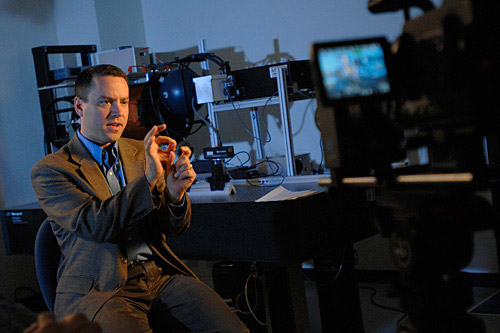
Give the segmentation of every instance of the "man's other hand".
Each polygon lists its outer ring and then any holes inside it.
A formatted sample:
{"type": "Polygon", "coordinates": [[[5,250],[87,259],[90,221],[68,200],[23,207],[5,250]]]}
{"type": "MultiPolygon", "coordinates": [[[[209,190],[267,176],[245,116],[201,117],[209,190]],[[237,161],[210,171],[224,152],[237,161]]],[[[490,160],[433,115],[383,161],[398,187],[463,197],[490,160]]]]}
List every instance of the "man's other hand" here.
{"type": "Polygon", "coordinates": [[[145,173],[151,192],[154,189],[158,180],[164,171],[165,165],[172,164],[175,158],[176,141],[166,136],[157,136],[158,134],[166,129],[166,125],[162,124],[162,125],[152,127],[143,140],[145,148],[145,156],[146,162],[145,173]],[[167,144],[168,146],[167,150],[159,150],[159,145],[163,144],[167,144]]]}
{"type": "Polygon", "coordinates": [[[48,313],[43,313],[38,316],[37,321],[24,331],[24,333],[71,333],[75,332],[90,333],[102,333],[102,330],[99,324],[91,322],[87,317],[82,314],[71,314],[66,316],[59,322],[57,322],[54,314],[46,312],[48,313]]]}
{"type": "Polygon", "coordinates": [[[181,202],[187,190],[195,180],[196,175],[190,162],[191,150],[185,146],[180,148],[181,154],[176,162],[175,153],[177,146],[176,141],[170,137],[157,135],[166,129],[166,125],[164,124],[158,126],[154,126],[147,134],[144,140],[146,152],[146,177],[150,186],[150,190],[152,191],[163,172],[167,187],[169,199],[173,204],[177,204],[181,202]]]}
{"type": "Polygon", "coordinates": [[[165,179],[170,199],[173,204],[177,204],[181,202],[185,193],[195,180],[196,174],[190,161],[191,151],[187,146],[180,147],[181,154],[175,163],[170,164],[166,169],[165,174],[165,179]]]}

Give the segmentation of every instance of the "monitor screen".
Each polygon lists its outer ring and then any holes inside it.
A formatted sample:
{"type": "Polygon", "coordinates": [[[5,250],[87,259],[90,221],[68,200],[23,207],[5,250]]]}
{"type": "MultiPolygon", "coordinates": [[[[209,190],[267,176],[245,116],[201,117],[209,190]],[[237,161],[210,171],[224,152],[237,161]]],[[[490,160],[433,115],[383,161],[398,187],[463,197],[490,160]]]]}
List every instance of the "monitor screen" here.
{"type": "Polygon", "coordinates": [[[328,101],[368,97],[385,95],[391,92],[391,89],[387,67],[387,60],[385,39],[381,38],[356,40],[341,42],[322,43],[314,45],[315,54],[314,54],[316,70],[324,100],[328,101]]]}

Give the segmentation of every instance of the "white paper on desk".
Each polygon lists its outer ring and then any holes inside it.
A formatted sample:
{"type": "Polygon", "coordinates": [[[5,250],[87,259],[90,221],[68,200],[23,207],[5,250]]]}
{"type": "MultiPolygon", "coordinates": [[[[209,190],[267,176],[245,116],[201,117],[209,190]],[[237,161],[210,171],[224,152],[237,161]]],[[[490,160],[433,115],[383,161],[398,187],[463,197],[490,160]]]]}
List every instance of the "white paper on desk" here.
{"type": "Polygon", "coordinates": [[[318,192],[313,190],[295,191],[291,191],[287,189],[282,186],[280,186],[258,199],[254,202],[263,202],[276,201],[291,200],[308,196],[318,192]]]}

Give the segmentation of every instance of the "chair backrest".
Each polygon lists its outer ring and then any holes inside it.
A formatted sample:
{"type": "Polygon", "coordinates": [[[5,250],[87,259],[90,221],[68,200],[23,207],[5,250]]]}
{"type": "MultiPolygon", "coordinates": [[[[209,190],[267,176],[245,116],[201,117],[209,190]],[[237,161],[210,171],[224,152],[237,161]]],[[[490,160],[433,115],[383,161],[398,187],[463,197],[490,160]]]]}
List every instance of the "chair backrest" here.
{"type": "Polygon", "coordinates": [[[59,265],[61,255],[61,251],[51,227],[48,219],[46,219],[39,228],[35,242],[35,265],[37,277],[44,300],[49,310],[53,313],[55,300],[57,283],[57,272],[59,265]]]}

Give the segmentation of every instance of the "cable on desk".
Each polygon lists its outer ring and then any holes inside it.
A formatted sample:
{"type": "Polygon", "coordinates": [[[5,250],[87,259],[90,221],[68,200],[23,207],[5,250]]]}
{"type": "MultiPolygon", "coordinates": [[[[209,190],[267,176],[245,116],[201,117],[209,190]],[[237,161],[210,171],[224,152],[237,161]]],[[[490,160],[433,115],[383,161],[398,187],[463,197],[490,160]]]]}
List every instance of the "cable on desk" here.
{"type": "Polygon", "coordinates": [[[394,311],[398,312],[403,313],[403,316],[397,320],[398,325],[407,315],[407,312],[401,309],[395,308],[377,303],[374,299],[377,293],[377,291],[374,287],[368,286],[361,286],[360,284],[359,289],[364,289],[372,291],[372,293],[370,296],[370,301],[374,306],[382,308],[382,309],[394,311]]]}
{"type": "Polygon", "coordinates": [[[271,160],[270,161],[268,157],[266,157],[266,159],[259,162],[253,165],[252,167],[257,167],[262,164],[264,163],[268,163],[270,167],[271,166],[273,165],[277,168],[276,169],[274,172],[271,167],[271,169],[272,173],[268,174],[260,174],[261,177],[265,177],[272,176],[281,175],[282,172],[278,173],[281,170],[279,169],[283,170],[283,166],[279,163],[275,161],[271,160]]]}
{"type": "Polygon", "coordinates": [[[246,183],[252,186],[257,187],[275,187],[279,186],[283,184],[285,180],[285,176],[281,175],[279,175],[281,178],[279,183],[277,184],[269,184],[261,183],[259,179],[268,177],[268,176],[257,178],[253,178],[255,179],[250,178],[246,179],[246,183]]]}
{"type": "Polygon", "coordinates": [[[252,182],[251,179],[246,179],[246,182],[250,185],[258,187],[277,186],[281,185],[285,181],[285,177],[282,174],[283,167],[277,162],[270,160],[266,157],[266,159],[259,162],[251,166],[251,168],[255,168],[264,163],[268,163],[270,167],[274,165],[277,169],[273,171],[271,167],[271,173],[267,174],[259,173],[258,177],[260,178],[264,178],[274,176],[280,176],[281,178],[280,183],[278,184],[268,185],[260,183],[259,180],[255,181],[252,182]],[[281,167],[281,172],[280,170],[281,167]]]}
{"type": "Polygon", "coordinates": [[[251,158],[249,153],[245,151],[241,151],[239,152],[234,154],[234,156],[229,159],[226,162],[225,160],[226,165],[232,165],[230,166],[234,165],[230,163],[231,160],[235,158],[237,158],[240,163],[241,164],[236,167],[242,167],[242,166],[250,161],[250,157],[251,158]],[[248,159],[243,162],[241,160],[238,155],[240,154],[246,154],[248,159]]]}

